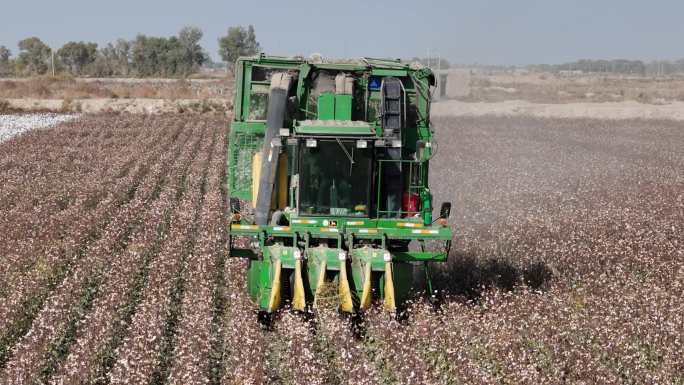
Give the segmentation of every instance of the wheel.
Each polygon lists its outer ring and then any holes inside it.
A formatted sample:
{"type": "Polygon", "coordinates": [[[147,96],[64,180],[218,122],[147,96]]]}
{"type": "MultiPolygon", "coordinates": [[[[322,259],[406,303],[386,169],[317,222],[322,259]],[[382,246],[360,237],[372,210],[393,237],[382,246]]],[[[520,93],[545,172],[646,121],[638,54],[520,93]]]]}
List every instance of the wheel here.
{"type": "Polygon", "coordinates": [[[257,319],[258,323],[262,326],[262,328],[269,331],[273,329],[273,322],[275,318],[275,313],[270,313],[266,311],[259,311],[257,315],[257,319]]]}

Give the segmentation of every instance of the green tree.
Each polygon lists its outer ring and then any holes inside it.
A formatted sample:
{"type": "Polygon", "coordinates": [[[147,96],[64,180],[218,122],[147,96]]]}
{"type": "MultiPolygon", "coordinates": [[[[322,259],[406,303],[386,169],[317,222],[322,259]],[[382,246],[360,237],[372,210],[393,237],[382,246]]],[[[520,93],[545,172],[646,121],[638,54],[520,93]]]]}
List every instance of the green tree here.
{"type": "Polygon", "coordinates": [[[131,45],[131,66],[138,76],[185,76],[197,71],[206,60],[206,56],[199,42],[203,36],[201,30],[193,27],[187,27],[180,30],[179,35],[167,38],[161,37],[150,37],[143,35],[138,35],[131,45]]]}
{"type": "Polygon", "coordinates": [[[57,55],[62,64],[66,66],[69,72],[75,75],[79,75],[83,74],[86,67],[95,61],[97,54],[97,43],[73,42],[69,42],[57,51],[57,55]]]}
{"type": "Polygon", "coordinates": [[[0,46],[0,75],[4,76],[9,74],[12,72],[11,69],[11,64],[10,60],[11,56],[11,52],[8,48],[4,46],[0,46]]]}
{"type": "Polygon", "coordinates": [[[132,43],[131,50],[131,65],[138,76],[145,77],[160,75],[164,66],[164,62],[167,49],[164,46],[167,39],[163,38],[149,37],[140,33],[132,43]]]}
{"type": "Polygon", "coordinates": [[[44,74],[48,71],[50,58],[52,49],[36,37],[30,37],[19,42],[18,46],[20,50],[18,58],[19,64],[30,74],[44,74]]]}
{"type": "Polygon", "coordinates": [[[255,55],[260,52],[261,48],[259,43],[257,42],[254,27],[250,24],[246,29],[242,26],[231,27],[229,28],[226,36],[219,38],[219,54],[223,60],[227,63],[228,67],[232,70],[235,62],[239,56],[255,55]]]}
{"type": "Polygon", "coordinates": [[[191,73],[197,72],[200,66],[208,60],[200,44],[200,42],[203,36],[203,32],[198,28],[194,27],[185,27],[178,33],[178,41],[180,53],[179,55],[180,63],[178,63],[178,71],[182,75],[187,75],[191,73]]]}
{"type": "Polygon", "coordinates": [[[114,43],[109,43],[99,51],[99,53],[93,66],[93,72],[98,76],[129,76],[131,49],[132,43],[124,39],[119,39],[114,43]]]}
{"type": "Polygon", "coordinates": [[[129,70],[131,47],[131,42],[124,39],[118,39],[113,46],[113,50],[114,56],[116,60],[117,71],[122,75],[126,76],[129,74],[129,70]]]}
{"type": "Polygon", "coordinates": [[[11,52],[8,48],[4,46],[0,46],[0,63],[8,63],[11,56],[11,52]]]}

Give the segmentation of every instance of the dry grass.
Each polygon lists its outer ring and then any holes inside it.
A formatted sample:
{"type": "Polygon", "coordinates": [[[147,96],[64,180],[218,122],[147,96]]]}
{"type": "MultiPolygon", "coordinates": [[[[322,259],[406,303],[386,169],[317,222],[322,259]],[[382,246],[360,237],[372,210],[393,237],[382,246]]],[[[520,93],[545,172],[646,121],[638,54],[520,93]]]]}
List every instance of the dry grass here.
{"type": "Polygon", "coordinates": [[[12,107],[8,101],[0,99],[0,114],[8,114],[16,112],[14,108],[12,107]]]}
{"type": "Polygon", "coordinates": [[[228,98],[232,96],[232,80],[222,79],[175,80],[161,79],[79,79],[66,76],[44,76],[27,79],[7,80],[0,80],[0,98],[71,99],[108,98],[142,98],[175,100],[180,99],[193,99],[228,98]]]}

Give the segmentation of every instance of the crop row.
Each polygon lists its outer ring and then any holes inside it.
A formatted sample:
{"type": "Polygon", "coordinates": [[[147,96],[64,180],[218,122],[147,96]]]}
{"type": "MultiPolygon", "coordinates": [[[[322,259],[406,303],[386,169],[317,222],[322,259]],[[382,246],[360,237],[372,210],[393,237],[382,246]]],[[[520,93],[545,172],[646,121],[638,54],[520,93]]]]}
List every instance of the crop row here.
{"type": "MultiPolygon", "coordinates": [[[[177,159],[158,165],[164,175],[164,184],[156,193],[157,197],[142,220],[140,229],[132,236],[120,258],[112,267],[111,277],[101,289],[101,294],[94,303],[91,313],[80,326],[75,337],[75,342],[64,363],[56,372],[51,383],[70,383],[85,379],[91,382],[103,381],[114,352],[137,305],[142,287],[146,280],[150,263],[155,258],[163,241],[168,234],[168,223],[172,214],[179,190],[176,182],[183,178],[193,156],[198,142],[191,129],[187,129],[189,140],[180,153],[177,159]]],[[[166,150],[171,154],[179,152],[166,150]]]]}
{"type": "MultiPolygon", "coordinates": [[[[109,278],[112,263],[119,258],[119,254],[125,247],[133,232],[137,230],[141,219],[160,184],[163,180],[164,167],[152,167],[144,165],[145,172],[136,175],[140,182],[133,182],[137,187],[130,194],[130,200],[119,207],[112,217],[108,219],[101,236],[86,249],[81,259],[73,266],[73,270],[48,298],[45,305],[33,321],[29,333],[14,347],[12,359],[7,363],[3,377],[18,381],[28,381],[49,376],[61,358],[61,353],[71,341],[79,320],[88,312],[94,299],[97,295],[101,284],[109,278]]],[[[164,165],[172,154],[162,147],[150,152],[152,159],[156,159],[155,163],[164,165]]]]}
{"type": "MultiPolygon", "coordinates": [[[[68,146],[66,152],[77,151],[85,155],[79,155],[79,164],[84,173],[67,176],[61,175],[59,170],[68,160],[50,157],[31,159],[22,159],[23,152],[17,152],[16,162],[29,162],[32,166],[20,174],[22,178],[28,177],[35,180],[32,184],[20,188],[22,199],[5,215],[0,223],[1,230],[7,241],[2,243],[7,262],[0,271],[0,280],[8,287],[22,287],[24,282],[34,282],[54,262],[47,259],[44,255],[54,255],[50,251],[58,238],[75,233],[75,227],[87,212],[95,209],[101,199],[111,192],[115,193],[127,191],[131,188],[130,181],[120,178],[130,172],[135,165],[136,155],[133,151],[121,151],[120,147],[129,139],[129,135],[122,135],[122,140],[114,145],[106,145],[91,134],[92,140],[85,146],[74,149],[68,146]],[[44,174],[43,182],[37,174],[44,174]],[[90,154],[102,154],[97,156],[90,154]]],[[[46,153],[51,155],[53,150],[46,150],[44,142],[30,138],[24,138],[34,150],[34,154],[46,153]]],[[[141,150],[158,139],[150,131],[145,139],[139,142],[140,146],[131,146],[131,150],[141,150]]],[[[85,122],[87,128],[80,129],[86,133],[95,132],[90,122],[85,122]]],[[[60,153],[63,144],[57,142],[54,152],[60,153]]],[[[8,185],[13,186],[20,184],[15,180],[11,180],[8,185]]],[[[76,128],[67,128],[67,133],[79,130],[76,128]]],[[[8,295],[10,290],[3,290],[1,295],[8,295]]]]}
{"type": "MultiPolygon", "coordinates": [[[[15,162],[32,164],[30,169],[21,174],[37,180],[36,174],[49,175],[45,182],[31,184],[23,188],[23,198],[20,205],[8,213],[0,224],[8,242],[1,244],[8,249],[7,263],[2,270],[2,281],[13,287],[22,287],[20,279],[30,283],[34,280],[32,276],[23,277],[26,273],[35,275],[53,264],[41,256],[50,254],[50,247],[54,247],[57,239],[73,233],[74,229],[88,212],[96,208],[101,201],[109,196],[116,197],[115,203],[121,203],[135,186],[123,177],[136,172],[146,172],[145,161],[139,158],[139,153],[159,140],[158,131],[135,131],[147,133],[143,139],[124,129],[121,140],[114,143],[107,143],[98,137],[92,120],[87,120],[80,129],[90,140],[86,146],[67,146],[59,140],[51,147],[46,148],[40,136],[25,138],[21,144],[33,147],[32,154],[51,154],[43,159],[22,159],[23,152],[18,151],[15,162]],[[78,153],[79,168],[82,172],[67,176],[61,175],[59,170],[72,161],[60,156],[61,152],[78,153]],[[61,204],[55,204],[46,195],[57,195],[61,204]],[[128,149],[124,146],[132,139],[138,139],[128,149]]],[[[79,128],[67,126],[64,135],[68,137],[79,136],[79,128]]],[[[103,131],[115,129],[104,126],[103,131]]],[[[14,180],[10,186],[18,184],[14,180]]]]}
{"type": "Polygon", "coordinates": [[[224,316],[224,343],[223,362],[226,369],[221,380],[222,384],[266,383],[267,373],[265,362],[267,353],[266,344],[268,334],[255,321],[254,305],[247,294],[247,285],[246,280],[247,260],[229,258],[225,264],[226,294],[226,310],[224,316]]]}
{"type": "Polygon", "coordinates": [[[211,139],[210,159],[205,178],[205,194],[201,210],[198,216],[196,242],[187,259],[186,285],[182,301],[178,306],[181,314],[169,372],[169,384],[204,384],[209,383],[212,317],[214,310],[213,297],[216,269],[220,259],[219,254],[225,252],[223,243],[225,231],[222,227],[222,201],[221,188],[222,166],[225,159],[221,154],[225,152],[225,144],[222,132],[217,130],[213,134],[211,139]]]}
{"type": "Polygon", "coordinates": [[[109,374],[110,383],[142,384],[147,383],[157,376],[160,382],[165,374],[168,351],[172,347],[178,315],[178,301],[182,298],[187,256],[191,252],[195,237],[197,214],[202,202],[203,192],[200,187],[203,183],[202,176],[209,160],[209,150],[211,146],[211,140],[205,140],[206,130],[203,126],[200,134],[196,135],[198,139],[198,155],[192,160],[187,176],[178,182],[183,188],[178,196],[182,196],[176,212],[172,215],[169,226],[169,236],[161,247],[158,257],[151,263],[148,281],[144,289],[139,307],[133,317],[127,334],[116,352],[117,358],[109,374]]]}
{"type": "MultiPolygon", "coordinates": [[[[82,122],[65,125],[61,129],[60,137],[50,139],[37,133],[6,145],[10,147],[29,145],[33,151],[16,151],[5,156],[0,162],[3,172],[0,174],[6,187],[2,192],[4,199],[0,199],[0,203],[5,210],[5,220],[2,224],[2,231],[25,231],[40,232],[49,231],[51,228],[39,227],[31,222],[39,219],[46,220],[50,217],[72,208],[79,199],[88,198],[88,206],[95,206],[102,193],[109,191],[116,179],[128,173],[137,159],[133,156],[145,145],[152,145],[157,138],[153,129],[148,131],[121,127],[121,133],[112,140],[104,139],[100,133],[115,130],[116,124],[95,127],[93,118],[84,118],[82,122]],[[97,184],[84,184],[83,181],[97,181],[97,184]],[[32,216],[26,215],[27,211],[32,212],[32,216]],[[25,195],[29,191],[31,200],[25,195]]],[[[12,239],[20,245],[22,241],[31,241],[36,236],[12,239]]],[[[41,242],[35,242],[34,246],[40,246],[41,242]]]]}
{"type": "MultiPolygon", "coordinates": [[[[78,268],[78,261],[82,259],[98,240],[103,238],[106,228],[116,228],[116,224],[110,225],[117,210],[133,198],[134,193],[147,174],[148,168],[144,162],[155,158],[151,154],[139,160],[142,162],[135,166],[136,171],[118,179],[115,188],[92,210],[80,206],[81,215],[59,231],[65,231],[53,240],[45,239],[46,250],[42,256],[44,263],[35,266],[24,276],[12,283],[11,289],[0,307],[0,322],[3,332],[0,348],[2,355],[0,362],[4,362],[8,356],[9,350],[29,328],[34,319],[41,310],[50,293],[61,284],[63,280],[72,274],[72,270],[78,268]]],[[[97,181],[84,181],[85,184],[97,184],[97,181]]]]}
{"type": "Polygon", "coordinates": [[[684,380],[681,353],[684,342],[684,301],[679,293],[684,285],[684,184],[682,148],[684,141],[680,125],[669,122],[479,118],[437,120],[441,150],[430,168],[446,182],[433,185],[436,199],[453,200],[457,235],[451,260],[441,271],[448,280],[441,284],[449,298],[440,315],[417,309],[410,331],[423,345],[421,354],[433,367],[432,372],[441,377],[485,383],[508,381],[515,383],[680,383],[684,380]]]}

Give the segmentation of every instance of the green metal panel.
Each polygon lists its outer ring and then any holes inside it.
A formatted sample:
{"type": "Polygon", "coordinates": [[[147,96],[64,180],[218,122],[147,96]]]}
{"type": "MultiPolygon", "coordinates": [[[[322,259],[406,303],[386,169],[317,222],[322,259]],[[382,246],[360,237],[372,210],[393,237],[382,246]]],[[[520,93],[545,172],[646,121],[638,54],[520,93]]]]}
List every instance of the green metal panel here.
{"type": "Polygon", "coordinates": [[[318,120],[335,120],[335,93],[324,92],[319,96],[318,103],[318,120]]]}
{"type": "Polygon", "coordinates": [[[378,76],[387,76],[400,77],[407,76],[407,71],[402,69],[391,69],[379,68],[375,68],[372,70],[372,74],[378,76]]]}
{"type": "Polygon", "coordinates": [[[327,135],[342,136],[346,135],[367,136],[365,135],[372,136],[376,134],[370,125],[365,124],[351,125],[337,125],[339,126],[331,125],[314,125],[303,125],[295,127],[295,131],[297,134],[312,135],[327,135]]]}
{"type": "Polygon", "coordinates": [[[446,252],[428,252],[412,251],[407,252],[398,252],[394,253],[394,258],[398,261],[404,261],[408,262],[415,261],[432,261],[443,262],[447,260],[446,252]]]}
{"type": "Polygon", "coordinates": [[[251,69],[247,73],[248,62],[241,58],[237,60],[235,65],[236,73],[236,77],[234,103],[234,113],[233,117],[234,121],[239,121],[243,120],[246,110],[249,98],[249,80],[251,77],[251,69]],[[240,81],[241,78],[245,81],[240,81]]]}
{"type": "Polygon", "coordinates": [[[336,63],[332,64],[328,64],[314,63],[315,68],[332,70],[353,71],[363,71],[368,69],[368,67],[364,65],[354,64],[336,63]]]}
{"type": "MultiPolygon", "coordinates": [[[[308,257],[306,261],[306,273],[308,285],[307,284],[308,290],[307,296],[313,296],[317,289],[318,285],[318,280],[319,274],[321,274],[324,267],[323,262],[328,259],[323,255],[311,251],[315,249],[310,249],[306,252],[308,253],[308,257]]],[[[327,271],[327,264],[325,268],[327,271]]]]}
{"type": "Polygon", "coordinates": [[[335,113],[335,120],[352,120],[352,105],[353,99],[352,95],[335,95],[335,113]]]}
{"type": "Polygon", "coordinates": [[[289,269],[293,269],[295,264],[294,253],[295,248],[291,247],[284,246],[281,244],[276,244],[271,246],[267,246],[263,249],[265,250],[264,256],[270,255],[272,262],[276,260],[280,260],[283,268],[289,269]]]}
{"type": "Polygon", "coordinates": [[[268,265],[265,261],[261,260],[251,260],[248,273],[248,287],[250,295],[254,300],[257,300],[259,296],[260,283],[262,280],[266,280],[269,276],[262,277],[262,272],[268,272],[268,265]]]}
{"type": "MultiPolygon", "coordinates": [[[[310,247],[307,251],[308,262],[318,261],[316,263],[326,262],[326,270],[339,270],[340,266],[339,253],[339,249],[323,247],[310,247]]],[[[317,277],[317,275],[313,275],[313,277],[317,277]]]]}
{"type": "MultiPolygon", "coordinates": [[[[395,224],[390,224],[388,220],[380,220],[376,222],[368,219],[364,225],[346,225],[343,218],[326,218],[317,221],[338,221],[337,227],[329,227],[312,224],[291,224],[291,226],[264,226],[233,224],[230,232],[235,235],[254,235],[263,233],[269,236],[284,237],[292,237],[297,233],[302,234],[307,233],[313,237],[333,239],[340,237],[348,239],[352,236],[356,239],[381,239],[385,237],[392,239],[437,240],[447,241],[452,239],[453,235],[451,228],[440,226],[408,226],[412,225],[422,225],[422,223],[410,222],[398,219],[395,224]]],[[[362,221],[346,219],[355,224],[362,221]]],[[[419,260],[424,259],[420,256],[419,260]]]]}
{"type": "MultiPolygon", "coordinates": [[[[413,265],[407,263],[395,262],[392,267],[395,296],[397,303],[403,303],[408,297],[413,285],[413,265]]],[[[385,274],[379,275],[378,290],[378,298],[384,298],[384,288],[385,274]]]]}
{"type": "Polygon", "coordinates": [[[312,68],[309,64],[302,64],[299,69],[299,77],[297,83],[297,87],[296,92],[297,100],[302,101],[306,100],[305,96],[308,91],[308,85],[306,81],[309,75],[312,68]]]}
{"type": "Polygon", "coordinates": [[[254,154],[260,150],[263,139],[263,124],[254,124],[234,122],[231,126],[230,136],[229,134],[228,184],[230,196],[248,200],[251,200],[252,190],[252,162],[254,154]]]}
{"type": "Polygon", "coordinates": [[[301,64],[305,62],[302,58],[295,58],[279,56],[268,56],[262,53],[257,56],[246,58],[259,64],[263,66],[277,68],[290,69],[295,68],[301,64]]]}
{"type": "Polygon", "coordinates": [[[250,94],[252,71],[252,67],[251,63],[245,63],[242,67],[242,71],[241,75],[243,80],[241,83],[242,95],[241,101],[242,107],[240,111],[240,115],[237,116],[238,120],[244,121],[248,119],[250,100],[250,94]]]}

